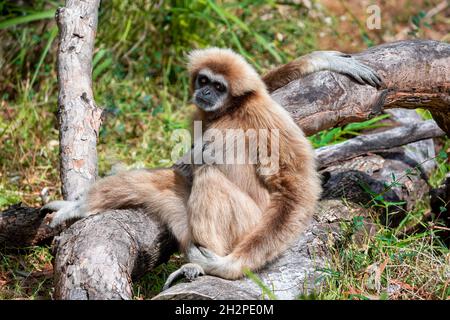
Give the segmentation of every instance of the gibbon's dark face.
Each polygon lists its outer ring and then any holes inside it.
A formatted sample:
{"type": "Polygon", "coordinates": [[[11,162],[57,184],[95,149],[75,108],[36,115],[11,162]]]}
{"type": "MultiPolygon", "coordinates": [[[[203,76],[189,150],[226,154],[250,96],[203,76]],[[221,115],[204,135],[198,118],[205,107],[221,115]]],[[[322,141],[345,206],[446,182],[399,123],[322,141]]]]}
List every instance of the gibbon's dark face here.
{"type": "Polygon", "coordinates": [[[228,95],[228,86],[227,82],[224,77],[218,74],[214,74],[208,69],[204,69],[199,72],[195,80],[195,89],[193,97],[193,102],[200,108],[207,112],[212,112],[217,110],[221,108],[224,104],[228,95]]]}

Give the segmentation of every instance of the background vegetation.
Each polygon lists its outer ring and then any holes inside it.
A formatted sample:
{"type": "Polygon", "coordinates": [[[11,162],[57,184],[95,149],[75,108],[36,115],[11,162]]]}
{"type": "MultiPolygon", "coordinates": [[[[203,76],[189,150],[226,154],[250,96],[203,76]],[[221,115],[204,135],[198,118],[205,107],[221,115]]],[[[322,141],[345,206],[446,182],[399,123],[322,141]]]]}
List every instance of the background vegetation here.
{"type": "MultiPolygon", "coordinates": [[[[185,70],[185,54],[193,48],[212,46],[230,47],[244,55],[261,72],[313,50],[357,51],[383,42],[411,38],[429,38],[449,42],[449,9],[429,15],[443,1],[431,0],[381,0],[382,28],[378,30],[365,30],[366,8],[372,1],[298,1],[225,1],[197,0],[193,1],[105,0],[101,5],[94,61],[93,77],[96,102],[107,111],[107,118],[100,132],[99,147],[100,175],[106,174],[116,166],[137,167],[165,166],[170,164],[170,134],[173,129],[187,126],[193,106],[189,102],[188,83],[185,70]]],[[[0,0],[0,155],[0,209],[19,202],[32,206],[42,205],[41,192],[46,187],[52,199],[61,197],[58,169],[57,92],[56,67],[57,28],[53,19],[55,9],[64,3],[56,0],[14,1],[0,0]]],[[[430,230],[401,239],[396,231],[381,224],[377,236],[368,240],[362,248],[349,238],[345,250],[337,248],[328,269],[324,288],[311,297],[346,299],[388,298],[445,299],[450,296],[449,275],[449,252],[436,231],[430,230]],[[370,271],[374,268],[381,268],[381,289],[371,286],[370,271]]],[[[19,250],[0,250],[0,298],[51,298],[52,256],[48,247],[33,247],[19,250]]],[[[166,276],[180,261],[175,255],[171,262],[160,267],[135,286],[136,299],[148,298],[158,292],[166,276]]],[[[334,129],[310,138],[316,147],[344,140],[373,125],[373,121],[362,125],[334,129]]],[[[448,140],[438,140],[437,145],[444,155],[438,159],[439,166],[430,181],[437,186],[450,168],[446,155],[450,146],[448,140]]],[[[426,198],[420,206],[408,214],[408,219],[414,219],[430,209],[426,198]]]]}

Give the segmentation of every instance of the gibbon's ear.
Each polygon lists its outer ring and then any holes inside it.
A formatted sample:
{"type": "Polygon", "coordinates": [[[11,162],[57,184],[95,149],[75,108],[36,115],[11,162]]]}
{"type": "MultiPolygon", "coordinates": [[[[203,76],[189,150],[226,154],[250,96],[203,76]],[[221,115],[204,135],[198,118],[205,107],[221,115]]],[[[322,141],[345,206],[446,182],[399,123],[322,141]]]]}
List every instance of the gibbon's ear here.
{"type": "Polygon", "coordinates": [[[213,48],[195,50],[191,51],[188,56],[188,69],[190,77],[191,90],[193,90],[196,77],[201,70],[206,69],[216,74],[222,75],[227,80],[229,87],[231,96],[241,96],[249,92],[258,92],[266,90],[266,86],[254,68],[241,56],[230,49],[213,48]]]}

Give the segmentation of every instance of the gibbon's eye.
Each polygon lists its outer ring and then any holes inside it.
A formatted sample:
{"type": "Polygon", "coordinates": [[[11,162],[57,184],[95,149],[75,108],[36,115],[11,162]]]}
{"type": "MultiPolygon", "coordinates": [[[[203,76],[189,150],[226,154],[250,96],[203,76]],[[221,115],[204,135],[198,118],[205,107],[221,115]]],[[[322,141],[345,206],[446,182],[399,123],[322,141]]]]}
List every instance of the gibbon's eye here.
{"type": "Polygon", "coordinates": [[[206,85],[209,81],[209,79],[205,76],[201,75],[200,77],[199,75],[198,81],[200,85],[206,85]]]}
{"type": "Polygon", "coordinates": [[[224,92],[226,88],[225,87],[222,83],[218,82],[214,82],[214,88],[219,92],[224,92]]]}

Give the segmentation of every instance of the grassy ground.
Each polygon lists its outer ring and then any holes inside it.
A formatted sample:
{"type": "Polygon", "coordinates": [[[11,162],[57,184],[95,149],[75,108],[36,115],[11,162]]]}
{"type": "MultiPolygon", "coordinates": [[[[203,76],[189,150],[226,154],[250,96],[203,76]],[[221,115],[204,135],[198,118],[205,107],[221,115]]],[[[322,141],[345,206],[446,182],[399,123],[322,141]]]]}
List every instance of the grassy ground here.
{"type": "MultiPolygon", "coordinates": [[[[366,30],[365,24],[367,1],[291,1],[299,4],[277,4],[273,1],[187,1],[111,0],[103,2],[100,13],[93,74],[96,103],[107,111],[107,118],[100,132],[99,147],[99,168],[102,175],[110,171],[114,165],[130,167],[154,167],[170,165],[170,136],[172,129],[187,127],[192,107],[189,102],[187,77],[184,66],[186,53],[193,48],[208,46],[230,47],[244,55],[261,72],[315,49],[331,49],[352,52],[387,41],[420,37],[449,41],[449,16],[440,11],[428,19],[424,17],[442,1],[387,0],[381,7],[381,30],[366,30]]],[[[60,197],[60,184],[58,174],[58,137],[56,116],[57,87],[55,66],[56,46],[56,26],[51,18],[62,1],[0,1],[0,69],[0,209],[19,202],[34,206],[41,205],[40,192],[47,187],[52,200],[60,197]]],[[[444,299],[449,296],[449,251],[439,240],[439,232],[431,230],[402,239],[393,229],[381,226],[377,236],[368,240],[364,246],[358,246],[349,237],[345,248],[336,248],[324,289],[316,294],[315,298],[429,298],[444,299]],[[379,279],[371,279],[372,270],[381,270],[379,279]],[[380,290],[372,283],[376,280],[381,283],[380,290]]],[[[34,299],[51,297],[52,257],[48,247],[34,247],[13,251],[0,251],[0,298],[21,298],[34,299]]],[[[171,262],[158,268],[135,286],[136,298],[147,298],[159,291],[166,275],[179,264],[180,259],[174,256],[171,262]]],[[[342,128],[321,133],[311,138],[316,147],[350,138],[352,129],[342,128]]],[[[442,157],[431,182],[436,186],[450,169],[446,158],[442,157]]],[[[410,213],[408,217],[417,217],[429,209],[425,198],[423,206],[410,213]]],[[[449,142],[439,141],[440,149],[448,152],[449,142]]]]}

